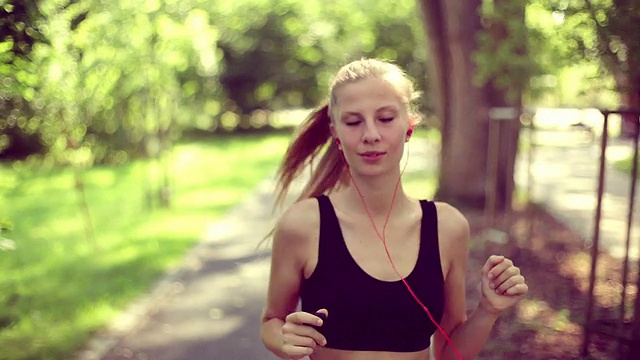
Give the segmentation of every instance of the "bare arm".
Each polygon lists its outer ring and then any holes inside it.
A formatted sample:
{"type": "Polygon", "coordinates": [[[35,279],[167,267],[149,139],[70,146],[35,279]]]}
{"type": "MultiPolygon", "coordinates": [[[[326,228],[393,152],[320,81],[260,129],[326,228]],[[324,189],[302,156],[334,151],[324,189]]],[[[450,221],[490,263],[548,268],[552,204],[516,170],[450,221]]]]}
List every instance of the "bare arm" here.
{"type": "Polygon", "coordinates": [[[442,210],[447,212],[443,214],[447,219],[442,225],[441,236],[446,237],[447,257],[450,261],[450,267],[445,280],[445,308],[441,325],[454,345],[447,341],[441,333],[437,332],[434,337],[434,350],[435,358],[439,360],[452,359],[473,359],[482,349],[493,327],[501,312],[513,305],[527,290],[523,279],[519,274],[519,270],[513,266],[510,260],[497,256],[490,257],[482,270],[481,300],[478,307],[466,318],[465,289],[465,277],[468,260],[468,247],[470,235],[468,223],[464,216],[452,207],[445,205],[442,210]],[[490,275],[500,283],[494,290],[490,285],[490,275]]]}
{"type": "Polygon", "coordinates": [[[318,343],[323,343],[324,339],[321,334],[305,324],[314,323],[320,318],[310,314],[295,313],[299,298],[299,292],[310,243],[313,239],[310,234],[314,233],[311,229],[318,229],[319,222],[317,206],[312,199],[297,203],[287,210],[277,224],[274,233],[271,261],[271,268],[266,305],[262,316],[261,337],[266,348],[280,358],[289,359],[299,359],[309,354],[318,343]]]}

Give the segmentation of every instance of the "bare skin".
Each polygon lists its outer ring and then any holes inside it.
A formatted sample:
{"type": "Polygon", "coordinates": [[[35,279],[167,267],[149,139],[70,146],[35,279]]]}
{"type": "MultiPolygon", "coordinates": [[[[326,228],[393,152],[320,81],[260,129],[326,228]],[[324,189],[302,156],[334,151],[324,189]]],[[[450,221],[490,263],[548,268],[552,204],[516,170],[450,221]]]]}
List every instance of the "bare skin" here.
{"type": "MultiPolygon", "coordinates": [[[[288,270],[280,266],[275,266],[276,274],[281,271],[291,274],[301,274],[305,278],[311,276],[318,262],[319,214],[316,199],[307,199],[293,206],[283,217],[279,228],[282,239],[288,238],[287,244],[281,243],[283,252],[300,256],[298,260],[290,259],[287,263],[292,267],[288,270]]],[[[336,210],[348,249],[357,264],[372,277],[384,281],[395,281],[400,279],[389,263],[381,241],[370,242],[378,237],[365,214],[350,215],[339,210],[347,195],[342,191],[329,196],[336,210]]],[[[420,238],[421,209],[418,200],[408,200],[407,207],[403,212],[404,216],[391,219],[386,231],[387,245],[395,266],[403,277],[408,275],[416,264],[420,238]]],[[[455,209],[444,203],[436,203],[439,216],[438,222],[442,271],[447,284],[458,283],[459,291],[464,291],[464,277],[453,278],[458,272],[450,271],[453,263],[465,246],[465,238],[457,229],[466,227],[466,221],[455,209]]],[[[322,347],[324,340],[323,336],[310,326],[305,325],[320,319],[310,314],[300,314],[299,318],[293,315],[290,320],[307,329],[303,330],[315,341],[307,343],[315,350],[314,360],[332,359],[341,360],[358,360],[362,359],[383,360],[389,359],[410,360],[417,359],[424,360],[429,358],[429,348],[419,352],[403,353],[363,352],[339,350],[322,347]]],[[[294,276],[284,279],[272,276],[272,284],[264,317],[278,323],[277,319],[285,318],[296,311],[298,291],[302,278],[294,276]],[[292,304],[290,308],[278,307],[284,303],[292,304]]],[[[461,312],[445,314],[442,324],[460,323],[463,319],[464,307],[461,312]]],[[[274,243],[274,253],[281,247],[274,243]]],[[[379,219],[380,230],[385,219],[379,219]]],[[[451,302],[446,307],[450,308],[456,305],[451,302]]],[[[400,208],[393,211],[401,212],[400,208]]]]}
{"type": "MultiPolygon", "coordinates": [[[[445,308],[440,325],[452,340],[456,348],[452,347],[438,331],[434,334],[431,349],[410,353],[348,351],[326,348],[326,339],[310,325],[321,325],[322,320],[314,315],[297,311],[301,282],[312,274],[317,264],[320,218],[316,199],[305,199],[291,206],[278,221],[274,234],[270,280],[261,329],[263,342],[268,349],[283,359],[302,359],[311,354],[313,360],[426,360],[433,352],[435,359],[469,359],[475,357],[482,347],[500,313],[514,305],[528,290],[523,277],[510,260],[500,256],[490,256],[482,270],[481,300],[474,312],[467,319],[464,280],[467,266],[469,235],[468,222],[459,211],[445,203],[437,203],[439,244],[443,275],[445,280],[445,308]]],[[[397,281],[399,277],[392,267],[374,227],[382,233],[384,221],[391,206],[396,183],[400,175],[399,161],[402,157],[403,147],[408,138],[407,130],[412,123],[406,107],[394,88],[381,79],[371,78],[349,84],[337,91],[338,107],[331,129],[335,137],[340,139],[340,145],[348,163],[352,180],[359,187],[349,186],[330,194],[349,251],[356,262],[370,276],[385,281],[397,281]],[[384,153],[380,159],[373,161],[364,155],[369,151],[384,153]],[[372,217],[373,225],[365,210],[359,192],[363,194],[372,217]]],[[[384,237],[392,259],[401,276],[407,276],[415,266],[420,240],[419,228],[422,214],[418,200],[408,198],[400,185],[384,237]]],[[[331,313],[324,309],[317,309],[327,314],[331,319],[331,313]]]]}

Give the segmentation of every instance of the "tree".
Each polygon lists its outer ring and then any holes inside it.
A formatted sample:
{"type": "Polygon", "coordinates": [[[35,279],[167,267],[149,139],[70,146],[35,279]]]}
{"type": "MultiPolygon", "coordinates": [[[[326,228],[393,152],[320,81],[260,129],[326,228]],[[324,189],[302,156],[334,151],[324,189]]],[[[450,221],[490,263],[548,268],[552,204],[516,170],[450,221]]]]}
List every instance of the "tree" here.
{"type": "MultiPolygon", "coordinates": [[[[520,114],[522,95],[536,66],[526,57],[527,34],[525,24],[525,0],[499,0],[491,1],[473,0],[420,0],[429,51],[429,76],[435,113],[439,121],[442,137],[439,182],[436,198],[447,201],[455,205],[482,208],[487,200],[488,172],[490,143],[489,138],[490,121],[489,116],[492,107],[511,107],[516,110],[512,113],[520,114]]],[[[497,129],[500,139],[496,172],[496,208],[501,211],[509,207],[514,186],[513,173],[520,127],[517,115],[511,121],[501,122],[497,129]]]]}
{"type": "MultiPolygon", "coordinates": [[[[640,6],[636,0],[578,0],[569,1],[547,0],[542,2],[550,10],[563,17],[565,26],[571,30],[560,33],[566,44],[575,50],[574,56],[600,63],[607,72],[615,79],[617,91],[620,93],[623,107],[639,109],[640,105],[640,35],[640,6]]],[[[624,121],[622,130],[624,135],[629,135],[633,121],[624,121]]]]}
{"type": "Polygon", "coordinates": [[[17,124],[24,124],[26,119],[33,113],[29,108],[29,103],[33,98],[35,92],[34,87],[37,81],[32,75],[35,67],[29,61],[29,56],[35,44],[45,41],[36,28],[36,23],[44,17],[39,10],[35,1],[22,1],[8,0],[0,4],[0,84],[0,118],[5,121],[0,121],[0,152],[4,157],[13,158],[20,158],[26,154],[40,151],[42,147],[33,131],[26,131],[17,124]]]}
{"type": "Polygon", "coordinates": [[[284,108],[299,107],[310,108],[325,100],[331,75],[346,62],[362,57],[378,57],[393,61],[404,67],[413,78],[424,78],[425,50],[423,44],[419,18],[415,14],[415,2],[411,0],[372,3],[366,0],[350,0],[334,3],[317,0],[236,0],[231,4],[213,6],[210,11],[214,22],[222,34],[218,43],[222,56],[220,83],[228,99],[226,109],[240,113],[240,127],[247,127],[246,116],[256,109],[280,110],[284,108]]]}

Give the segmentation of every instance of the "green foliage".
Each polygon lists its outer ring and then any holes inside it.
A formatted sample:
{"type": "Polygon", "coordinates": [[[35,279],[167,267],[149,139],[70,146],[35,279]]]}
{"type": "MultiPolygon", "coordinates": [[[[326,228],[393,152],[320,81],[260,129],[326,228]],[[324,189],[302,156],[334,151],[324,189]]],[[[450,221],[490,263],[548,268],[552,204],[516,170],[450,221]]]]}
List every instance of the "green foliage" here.
{"type": "Polygon", "coordinates": [[[36,1],[32,0],[4,0],[0,2],[0,33],[3,37],[0,44],[0,48],[4,47],[8,44],[12,53],[17,57],[23,57],[29,54],[34,44],[43,41],[41,35],[36,28],[36,20],[42,17],[36,1]]]}
{"type": "Polygon", "coordinates": [[[146,163],[139,161],[112,167],[95,166],[85,174],[87,195],[95,219],[96,237],[101,249],[96,252],[83,238],[83,225],[76,206],[76,196],[70,185],[74,180],[73,169],[33,167],[19,161],[11,166],[0,165],[0,219],[10,219],[13,223],[11,250],[3,251],[5,232],[0,232],[0,314],[0,358],[4,360],[37,359],[71,359],[74,352],[133,300],[144,294],[160,275],[179,265],[184,254],[224,212],[247,196],[274,168],[282,156],[289,138],[288,133],[283,135],[214,137],[177,145],[172,163],[174,171],[184,175],[175,182],[175,207],[151,213],[143,212],[144,201],[139,192],[140,183],[145,179],[146,163]]]}
{"type": "Polygon", "coordinates": [[[544,65],[538,57],[531,55],[539,53],[543,36],[537,28],[531,25],[527,20],[526,13],[528,0],[512,0],[508,1],[490,0],[484,0],[480,13],[484,29],[477,35],[478,45],[478,50],[474,57],[478,70],[475,79],[478,85],[483,85],[491,81],[496,88],[506,92],[508,100],[517,101],[523,92],[529,90],[530,80],[537,75],[544,73],[544,65]]]}
{"type": "Polygon", "coordinates": [[[230,100],[229,109],[247,113],[259,108],[279,109],[291,107],[312,107],[325,100],[331,75],[346,62],[363,56],[380,57],[394,61],[408,69],[409,74],[422,83],[425,76],[426,60],[422,26],[413,1],[404,0],[392,3],[375,3],[359,0],[352,0],[335,3],[316,0],[305,1],[246,0],[234,2],[234,7],[220,7],[215,22],[220,28],[221,37],[218,45],[222,51],[224,68],[220,80],[230,100]]]}
{"type": "Polygon", "coordinates": [[[0,114],[10,120],[0,128],[7,133],[0,140],[0,150],[9,148],[15,153],[18,140],[24,142],[27,138],[22,134],[35,134],[36,144],[21,147],[28,152],[42,144],[46,161],[77,166],[89,166],[94,163],[118,163],[140,155],[163,156],[185,128],[230,130],[255,126],[256,111],[314,106],[324,99],[331,74],[347,61],[364,56],[376,56],[395,61],[407,69],[420,85],[424,83],[426,58],[422,27],[413,0],[374,4],[361,0],[333,3],[316,0],[241,0],[225,3],[192,0],[180,1],[158,0],[135,4],[125,0],[107,1],[81,0],[75,1],[43,0],[2,7],[9,16],[0,23],[10,27],[15,35],[0,40],[0,114]]]}
{"type": "Polygon", "coordinates": [[[0,231],[7,230],[12,230],[13,226],[11,222],[8,220],[4,219],[0,219],[0,231]]]}
{"type": "Polygon", "coordinates": [[[599,60],[603,56],[613,56],[625,61],[628,55],[637,59],[640,42],[635,34],[640,28],[638,21],[640,17],[640,8],[631,1],[593,0],[574,0],[570,1],[552,0],[538,0],[540,5],[551,11],[563,21],[565,31],[559,35],[566,39],[571,51],[579,58],[584,58],[592,60],[599,60]]]}
{"type": "MultiPolygon", "coordinates": [[[[350,0],[338,3],[315,0],[239,0],[222,4],[198,0],[175,1],[161,0],[135,5],[125,0],[107,1],[82,0],[76,1],[3,1],[1,26],[6,37],[0,39],[0,115],[8,121],[1,123],[0,150],[16,146],[16,141],[33,143],[22,152],[32,152],[42,146],[49,161],[86,166],[96,163],[118,163],[141,155],[162,156],[185,129],[231,130],[268,124],[262,111],[314,106],[325,99],[331,75],[346,61],[365,56],[386,58],[404,66],[425,94],[427,53],[421,20],[415,1],[377,2],[350,0]]],[[[602,77],[638,68],[631,59],[637,59],[637,7],[625,8],[608,0],[484,0],[481,15],[485,30],[478,37],[480,49],[476,57],[478,84],[490,81],[510,95],[524,91],[532,101],[547,93],[568,76],[565,69],[581,66],[580,74],[593,80],[586,88],[569,91],[566,95],[586,102],[601,97],[602,77]],[[593,64],[601,59],[603,66],[594,68],[593,64]]]]}
{"type": "Polygon", "coordinates": [[[33,74],[35,66],[29,61],[28,57],[34,45],[44,39],[36,28],[36,22],[43,17],[35,5],[35,1],[1,1],[0,6],[0,117],[4,121],[0,121],[0,153],[10,146],[11,139],[8,133],[15,133],[19,122],[25,130],[25,138],[35,131],[28,121],[30,116],[29,101],[33,100],[35,92],[34,87],[37,83],[37,79],[33,74]]]}
{"type": "Polygon", "coordinates": [[[532,0],[528,8],[532,14],[533,25],[542,33],[541,42],[546,73],[556,75],[560,72],[552,69],[582,68],[580,82],[584,85],[577,95],[578,101],[588,102],[592,106],[615,106],[616,100],[612,99],[611,94],[618,91],[640,94],[640,39],[637,35],[640,30],[640,8],[631,1],[589,0],[532,0]]]}
{"type": "Polygon", "coordinates": [[[209,13],[187,2],[181,2],[185,7],[179,7],[174,3],[150,2],[140,8],[125,1],[99,2],[86,0],[64,5],[53,0],[38,3],[38,9],[43,19],[33,19],[41,42],[35,43],[26,58],[16,58],[15,52],[7,51],[12,40],[8,39],[0,48],[3,59],[0,76],[4,76],[4,112],[9,114],[8,127],[17,127],[26,133],[37,133],[47,150],[46,156],[56,163],[89,166],[95,161],[103,162],[123,150],[146,153],[152,140],[166,144],[192,122],[194,113],[201,113],[196,98],[205,99],[217,95],[211,80],[217,73],[216,47],[217,31],[209,22],[209,13]],[[15,103],[28,105],[28,111],[16,112],[12,108],[15,103]],[[144,139],[147,147],[139,145],[144,139]],[[208,81],[208,86],[197,86],[208,81]]]}
{"type": "MultiPolygon", "coordinates": [[[[614,163],[614,167],[618,170],[626,174],[631,174],[633,169],[633,158],[632,154],[629,154],[628,156],[622,159],[618,160],[614,163]]],[[[637,165],[637,169],[640,169],[640,158],[637,165]]]]}
{"type": "MultiPolygon", "coordinates": [[[[600,66],[594,52],[587,49],[595,49],[595,31],[590,25],[589,18],[583,14],[568,17],[563,11],[550,5],[546,0],[531,1],[527,9],[527,16],[530,28],[535,28],[537,34],[532,53],[536,55],[536,60],[541,67],[541,73],[533,77],[530,86],[530,98],[552,106],[602,106],[613,103],[611,90],[613,86],[610,77],[606,77],[606,71],[600,66]]],[[[566,10],[567,3],[562,7],[566,10]]]]}
{"type": "Polygon", "coordinates": [[[554,105],[585,106],[607,106],[615,102],[611,94],[622,85],[633,86],[633,79],[638,78],[640,53],[640,40],[636,35],[640,30],[640,9],[627,1],[615,2],[608,0],[518,0],[509,1],[484,0],[482,11],[484,30],[478,37],[480,50],[475,58],[478,68],[477,80],[480,85],[493,80],[499,88],[515,93],[523,89],[528,100],[532,102],[548,99],[550,94],[557,99],[554,105]],[[525,21],[516,21],[523,8],[525,12],[525,21]],[[621,80],[626,77],[632,81],[621,80]]]}

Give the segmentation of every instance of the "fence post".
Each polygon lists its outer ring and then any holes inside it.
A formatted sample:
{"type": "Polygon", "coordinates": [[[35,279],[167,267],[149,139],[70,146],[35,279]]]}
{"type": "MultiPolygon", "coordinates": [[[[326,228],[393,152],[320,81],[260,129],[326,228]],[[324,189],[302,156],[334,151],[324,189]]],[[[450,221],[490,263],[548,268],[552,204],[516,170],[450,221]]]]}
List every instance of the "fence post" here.
{"type": "MultiPolygon", "coordinates": [[[[590,358],[589,346],[591,336],[596,333],[615,339],[618,347],[618,359],[640,359],[640,297],[637,292],[632,317],[632,322],[626,322],[626,293],[628,282],[629,259],[631,236],[631,226],[633,218],[637,180],[638,160],[638,143],[640,135],[640,109],[627,109],[625,110],[600,110],[604,117],[600,154],[599,171],[597,191],[597,199],[594,228],[591,251],[591,270],[585,319],[581,358],[586,359],[590,358]],[[599,319],[594,316],[594,291],[596,280],[598,258],[599,254],[600,228],[603,196],[605,187],[606,161],[606,154],[608,139],[609,118],[610,114],[618,114],[629,117],[635,117],[633,140],[633,152],[630,179],[630,188],[625,239],[625,255],[623,260],[622,279],[622,289],[621,300],[618,317],[614,319],[599,319]],[[626,344],[628,352],[625,357],[625,348],[626,344]]],[[[635,281],[640,289],[640,274],[635,281]]],[[[637,263],[640,267],[640,255],[637,263]]]]}

